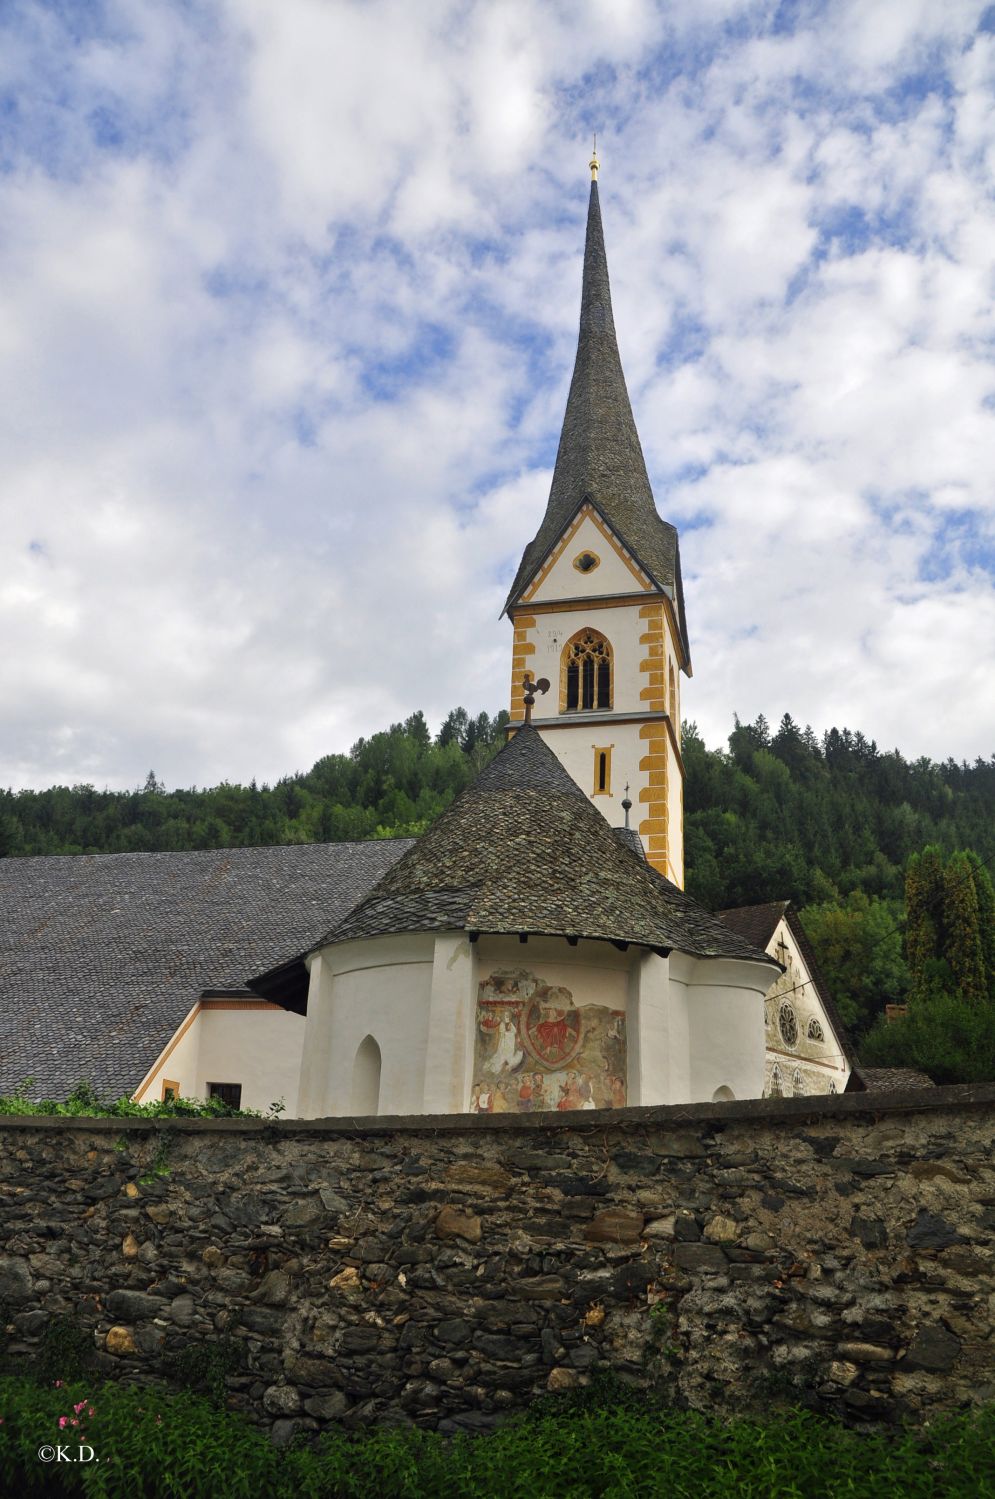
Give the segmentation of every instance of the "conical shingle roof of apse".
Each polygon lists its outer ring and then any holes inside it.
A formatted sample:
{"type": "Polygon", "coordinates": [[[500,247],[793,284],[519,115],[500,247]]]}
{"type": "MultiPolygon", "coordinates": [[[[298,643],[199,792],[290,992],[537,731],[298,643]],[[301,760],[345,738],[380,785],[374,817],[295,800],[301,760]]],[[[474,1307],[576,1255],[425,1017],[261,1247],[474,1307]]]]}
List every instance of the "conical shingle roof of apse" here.
{"type": "Polygon", "coordinates": [[[615,331],[597,182],[592,180],[587,226],[578,346],[546,512],[536,536],[525,551],[505,606],[512,607],[585,500],[592,503],[656,584],[674,599],[686,661],[690,664],[677,531],[657,513],[622,368],[615,331]]]}
{"type": "Polygon", "coordinates": [[[724,925],[660,875],[615,836],[612,828],[566,771],[532,725],[523,726],[501,752],[418,841],[317,946],[390,933],[452,929],[493,933],[573,936],[639,944],[656,949],[676,949],[698,956],[730,956],[772,963],[770,958],[724,925]]]}

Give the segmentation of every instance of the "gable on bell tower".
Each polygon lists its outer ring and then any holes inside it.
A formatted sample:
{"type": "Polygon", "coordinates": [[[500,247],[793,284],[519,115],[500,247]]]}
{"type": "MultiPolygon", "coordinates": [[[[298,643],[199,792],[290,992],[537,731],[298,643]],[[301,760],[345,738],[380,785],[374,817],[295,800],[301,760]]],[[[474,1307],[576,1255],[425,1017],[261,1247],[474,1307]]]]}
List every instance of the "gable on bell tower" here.
{"type": "Polygon", "coordinates": [[[510,730],[524,718],[522,682],[526,672],[554,684],[533,722],[564,765],[613,826],[624,826],[623,787],[629,783],[635,810],[634,821],[650,863],[678,885],[683,885],[683,769],[677,684],[680,672],[691,674],[677,532],[657,512],[623,374],[614,324],[594,159],[585,247],[578,347],[546,511],[536,536],[525,550],[505,606],[514,626],[510,730]]]}

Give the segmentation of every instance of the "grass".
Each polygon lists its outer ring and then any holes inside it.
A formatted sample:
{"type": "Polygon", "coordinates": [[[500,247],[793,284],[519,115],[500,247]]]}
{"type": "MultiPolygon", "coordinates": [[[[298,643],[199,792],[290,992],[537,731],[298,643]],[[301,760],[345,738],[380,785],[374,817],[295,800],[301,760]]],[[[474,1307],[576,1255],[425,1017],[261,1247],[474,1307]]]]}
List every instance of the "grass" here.
{"type": "Polygon", "coordinates": [[[943,1419],[922,1431],[862,1435],[805,1412],[776,1413],[763,1423],[741,1419],[725,1423],[696,1413],[655,1408],[639,1397],[608,1399],[599,1393],[543,1400],[529,1413],[486,1435],[446,1438],[414,1428],[381,1427],[359,1434],[328,1434],[316,1445],[277,1450],[259,1429],[189,1393],[173,1395],[116,1384],[41,1385],[22,1378],[0,1378],[0,1481],[9,1495],[83,1494],[95,1499],[372,1499],[660,1499],[914,1499],[991,1499],[995,1494],[995,1407],[943,1419]],[[38,1448],[62,1443],[75,1456],[81,1440],[95,1458],[75,1465],[39,1461],[38,1448]]]}

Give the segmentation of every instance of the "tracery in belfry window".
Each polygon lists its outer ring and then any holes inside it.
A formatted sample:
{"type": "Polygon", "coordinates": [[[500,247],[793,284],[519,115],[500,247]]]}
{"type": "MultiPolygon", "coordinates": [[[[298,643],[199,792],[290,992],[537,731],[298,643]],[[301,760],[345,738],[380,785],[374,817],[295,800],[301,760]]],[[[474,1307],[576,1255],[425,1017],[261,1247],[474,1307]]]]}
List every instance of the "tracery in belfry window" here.
{"type": "Polygon", "coordinates": [[[599,633],[588,627],[574,635],[564,648],[561,663],[561,711],[568,712],[612,708],[612,655],[610,643],[599,633]]]}
{"type": "Polygon", "coordinates": [[[780,1005],[779,1014],[779,1030],[784,1043],[789,1046],[793,1046],[797,1043],[798,1034],[797,1021],[793,1006],[786,1001],[780,1005]]]}
{"type": "Polygon", "coordinates": [[[824,1032],[820,1022],[814,1018],[809,1021],[807,1032],[808,1039],[813,1041],[822,1042],[825,1040],[824,1032]]]}
{"type": "Polygon", "coordinates": [[[802,1072],[800,1068],[795,1068],[792,1074],[791,1085],[792,1096],[798,1097],[804,1095],[804,1082],[802,1072]]]}

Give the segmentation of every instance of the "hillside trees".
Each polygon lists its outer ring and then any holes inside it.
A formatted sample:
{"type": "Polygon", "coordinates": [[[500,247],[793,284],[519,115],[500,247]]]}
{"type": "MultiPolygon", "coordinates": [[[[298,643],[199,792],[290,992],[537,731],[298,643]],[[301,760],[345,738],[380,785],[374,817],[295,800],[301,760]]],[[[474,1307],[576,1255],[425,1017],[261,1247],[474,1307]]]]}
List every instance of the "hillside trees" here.
{"type": "MultiPolygon", "coordinates": [[[[968,763],[907,760],[897,751],[883,751],[859,731],[833,728],[820,736],[785,713],[774,729],[761,714],[752,724],[735,721],[726,750],[708,749],[693,723],[684,724],[686,877],[689,893],[711,909],[789,898],[800,908],[821,966],[858,1041],[887,1002],[933,994],[995,1000],[995,898],[984,861],[995,855],[995,758],[968,763]],[[907,901],[906,953],[902,951],[903,901],[907,901]]],[[[307,772],[285,776],[273,785],[223,783],[210,789],[167,790],[154,772],[134,791],[118,792],[82,785],[37,791],[0,790],[0,856],[172,850],[349,840],[418,834],[431,823],[503,744],[506,713],[471,715],[459,706],[447,715],[434,738],[422,712],[357,741],[349,752],[325,755],[307,772]]]]}
{"type": "Polygon", "coordinates": [[[937,1083],[995,1080],[995,895],[985,863],[973,851],[954,851],[945,860],[935,845],[910,858],[906,882],[906,944],[910,981],[908,1014],[888,1024],[879,1020],[864,1041],[862,1056],[871,1065],[910,1066],[922,1069],[937,1083]]]}

